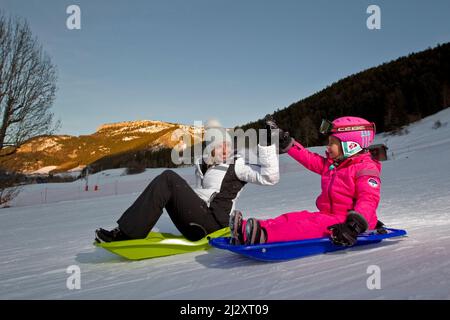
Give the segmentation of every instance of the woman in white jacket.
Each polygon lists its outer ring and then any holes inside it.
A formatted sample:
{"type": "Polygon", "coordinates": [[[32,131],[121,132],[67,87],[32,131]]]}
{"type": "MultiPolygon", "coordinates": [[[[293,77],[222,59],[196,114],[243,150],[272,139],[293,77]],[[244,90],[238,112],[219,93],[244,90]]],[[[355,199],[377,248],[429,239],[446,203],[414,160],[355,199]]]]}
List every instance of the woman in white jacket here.
{"type": "Polygon", "coordinates": [[[176,227],[186,238],[193,241],[198,240],[210,233],[228,226],[230,214],[234,208],[234,204],[246,182],[262,185],[275,185],[279,180],[279,171],[278,154],[275,145],[263,146],[258,145],[259,165],[246,164],[243,158],[232,153],[232,140],[225,128],[215,126],[206,130],[206,135],[217,137],[206,145],[205,154],[209,155],[204,159],[198,159],[195,164],[195,171],[197,182],[195,188],[191,188],[185,180],[172,170],[166,170],[153,180],[130,207],[126,210],[118,221],[118,227],[110,231],[101,228],[96,230],[96,242],[107,242],[132,239],[145,238],[159,219],[165,208],[176,227]]]}

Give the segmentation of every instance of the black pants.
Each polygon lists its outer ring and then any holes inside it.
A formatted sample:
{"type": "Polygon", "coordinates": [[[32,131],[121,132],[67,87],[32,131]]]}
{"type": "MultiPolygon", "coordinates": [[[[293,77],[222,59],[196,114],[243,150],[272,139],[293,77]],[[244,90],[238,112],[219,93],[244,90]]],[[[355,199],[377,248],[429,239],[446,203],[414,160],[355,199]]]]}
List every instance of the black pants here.
{"type": "Polygon", "coordinates": [[[157,222],[163,212],[163,208],[165,208],[176,227],[186,238],[193,241],[198,240],[205,236],[205,233],[210,233],[225,227],[219,224],[205,202],[197,195],[183,178],[173,171],[169,170],[165,170],[162,174],[158,175],[146,188],[136,200],[124,213],[118,221],[119,227],[124,233],[133,238],[145,238],[157,222]]]}

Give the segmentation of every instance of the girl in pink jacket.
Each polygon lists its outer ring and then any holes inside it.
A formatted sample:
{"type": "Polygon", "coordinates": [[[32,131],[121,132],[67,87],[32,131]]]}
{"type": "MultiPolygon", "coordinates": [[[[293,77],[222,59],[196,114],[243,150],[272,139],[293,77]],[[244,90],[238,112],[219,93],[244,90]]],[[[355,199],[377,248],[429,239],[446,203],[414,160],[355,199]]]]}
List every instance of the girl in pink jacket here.
{"type": "Polygon", "coordinates": [[[274,219],[260,220],[253,218],[243,221],[241,212],[235,210],[230,218],[230,226],[234,243],[239,244],[253,244],[296,240],[325,237],[330,236],[335,244],[351,246],[355,243],[358,234],[369,229],[374,229],[377,225],[377,216],[376,211],[380,198],[380,178],[381,164],[372,158],[370,153],[367,149],[373,141],[375,133],[375,124],[361,118],[347,116],[336,119],[332,122],[323,121],[319,132],[328,135],[328,143],[325,157],[309,151],[278,127],[273,119],[266,120],[269,129],[279,129],[280,143],[280,153],[287,153],[293,158],[308,169],[320,175],[322,191],[316,201],[318,212],[301,211],[282,214],[274,219]]]}

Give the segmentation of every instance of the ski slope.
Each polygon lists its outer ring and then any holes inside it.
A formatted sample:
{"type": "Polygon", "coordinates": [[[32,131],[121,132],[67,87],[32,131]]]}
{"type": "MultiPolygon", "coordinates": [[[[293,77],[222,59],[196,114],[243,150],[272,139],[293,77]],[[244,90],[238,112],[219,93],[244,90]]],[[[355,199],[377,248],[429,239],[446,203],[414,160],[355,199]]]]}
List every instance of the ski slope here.
{"type": "MultiPolygon", "coordinates": [[[[377,245],[280,263],[262,263],[216,249],[195,253],[134,262],[127,261],[92,245],[94,230],[99,227],[115,227],[115,222],[150,180],[164,169],[150,169],[139,175],[121,176],[122,170],[110,170],[99,174],[106,189],[116,184],[115,192],[72,192],[82,187],[81,181],[54,185],[27,185],[13,207],[0,210],[0,299],[275,299],[450,299],[450,108],[409,126],[409,134],[398,136],[377,135],[377,142],[386,142],[394,159],[383,163],[382,180],[382,199],[378,210],[379,218],[390,227],[407,229],[409,236],[400,240],[387,241],[377,245]],[[65,272],[70,265],[78,265],[81,271],[81,290],[70,290],[65,286],[69,274],[65,272]],[[381,289],[369,290],[366,283],[370,275],[366,270],[373,265],[379,266],[381,273],[381,289]],[[45,203],[37,196],[50,187],[59,189],[59,194],[45,203]],[[443,125],[437,129],[431,128],[438,119],[443,125]],[[116,181],[120,181],[120,191],[116,181]]],[[[281,179],[278,185],[271,187],[247,185],[236,205],[245,215],[263,218],[274,217],[285,212],[303,210],[315,210],[315,200],[320,191],[320,177],[308,171],[284,154],[280,159],[281,179]]],[[[178,233],[165,213],[156,228],[162,231],[178,233]]],[[[192,167],[175,170],[192,183],[194,177],[192,167]]],[[[312,148],[323,154],[324,148],[312,148]]]]}

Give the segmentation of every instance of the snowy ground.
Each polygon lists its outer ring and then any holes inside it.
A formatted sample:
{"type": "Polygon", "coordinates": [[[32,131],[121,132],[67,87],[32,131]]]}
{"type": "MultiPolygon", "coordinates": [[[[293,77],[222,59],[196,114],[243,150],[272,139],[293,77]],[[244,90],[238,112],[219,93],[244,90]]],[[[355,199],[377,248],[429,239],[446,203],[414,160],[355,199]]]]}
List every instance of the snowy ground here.
{"type": "MultiPolygon", "coordinates": [[[[389,226],[408,229],[409,237],[364,248],[279,263],[260,263],[217,249],[195,253],[134,262],[127,261],[92,245],[93,231],[98,227],[113,227],[118,218],[145,186],[162,169],[148,170],[143,174],[132,176],[120,176],[121,170],[112,170],[90,178],[93,182],[101,181],[102,188],[97,192],[81,192],[84,185],[81,181],[64,184],[27,186],[13,207],[0,210],[0,299],[348,299],[450,299],[450,123],[450,108],[408,127],[409,134],[401,136],[378,137],[378,142],[388,142],[390,157],[394,152],[394,160],[383,162],[382,183],[382,199],[379,209],[379,218],[389,226]],[[70,290],[66,288],[67,266],[76,265],[81,268],[81,290],[70,290]],[[368,278],[367,269],[371,264],[381,268],[381,290],[368,290],[366,283],[368,278]],[[57,189],[59,193],[43,199],[45,187],[57,189]],[[439,129],[432,129],[436,119],[443,124],[439,129]]],[[[280,183],[273,187],[247,186],[237,203],[246,216],[273,217],[285,212],[307,209],[312,211],[320,188],[320,177],[309,172],[288,157],[282,156],[280,165],[282,174],[280,183]]],[[[176,232],[165,213],[156,228],[163,231],[176,232]]],[[[193,181],[192,168],[177,169],[188,181],[193,181]]]]}

